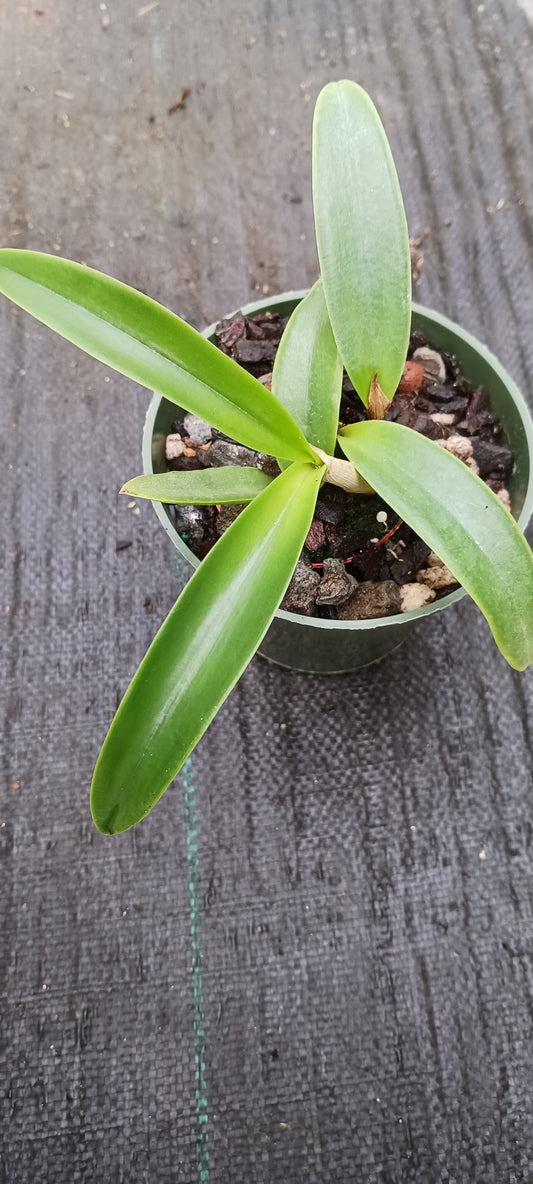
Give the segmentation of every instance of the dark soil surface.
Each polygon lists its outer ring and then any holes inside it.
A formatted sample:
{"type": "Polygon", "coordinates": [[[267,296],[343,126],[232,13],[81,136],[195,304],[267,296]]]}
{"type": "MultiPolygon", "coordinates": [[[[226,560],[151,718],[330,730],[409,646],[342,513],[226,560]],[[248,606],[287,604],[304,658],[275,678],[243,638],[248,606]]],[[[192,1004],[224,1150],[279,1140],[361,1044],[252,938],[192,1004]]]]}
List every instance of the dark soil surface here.
{"type": "MultiPolygon", "coordinates": [[[[378,495],[360,496],[348,494],[336,486],[325,484],[319,493],[313,522],[282,608],[327,619],[359,619],[406,611],[446,595],[456,585],[453,576],[423,542],[378,495]]],[[[512,453],[501,441],[500,425],[490,409],[488,392],[482,387],[474,388],[462,375],[454,357],[434,350],[423,334],[416,330],[411,336],[403,377],[385,418],[411,428],[446,447],[477,472],[508,506],[505,482],[513,466],[512,453]]],[[[216,331],[218,347],[268,386],[273,363],[287,319],[268,311],[250,319],[239,312],[233,318],[219,322],[216,331]]],[[[275,459],[246,449],[188,415],[172,424],[179,455],[168,461],[170,469],[186,470],[231,463],[255,465],[273,474],[279,471],[275,459]]],[[[174,507],[175,523],[179,533],[199,558],[203,558],[243,507],[181,507],[174,507]]],[[[345,373],[340,408],[340,423],[344,425],[366,419],[366,410],[345,373]]]]}

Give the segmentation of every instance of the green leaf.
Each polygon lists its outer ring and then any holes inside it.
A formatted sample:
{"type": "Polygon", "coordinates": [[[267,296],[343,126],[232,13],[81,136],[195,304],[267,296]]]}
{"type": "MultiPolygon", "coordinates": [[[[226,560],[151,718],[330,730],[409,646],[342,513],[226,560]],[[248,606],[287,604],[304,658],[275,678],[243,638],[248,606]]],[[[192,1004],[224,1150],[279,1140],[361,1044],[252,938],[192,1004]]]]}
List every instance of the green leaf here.
{"type": "Polygon", "coordinates": [[[178,317],[148,297],[110,277],[74,262],[35,252],[4,249],[0,251],[0,291],[56,331],[91,355],[206,420],[223,432],[252,448],[297,459],[318,460],[288,413],[260,383],[178,317]]]}
{"type": "Polygon", "coordinates": [[[161,474],[153,474],[136,477],[126,483],[120,493],[164,503],[194,505],[241,504],[250,502],[272,482],[273,478],[254,467],[228,466],[185,472],[172,471],[161,474]]]}
{"type": "Polygon", "coordinates": [[[347,371],[362,401],[368,402],[370,383],[375,375],[387,398],[392,398],[401,376],[408,345],[411,309],[411,282],[408,232],[396,170],[382,124],[368,95],[356,83],[347,80],[328,84],[318,96],[313,125],[313,195],[316,238],[326,302],[337,345],[347,371]]]}
{"type": "Polygon", "coordinates": [[[274,363],[272,385],[272,392],[289,412],[302,431],[308,442],[321,448],[330,456],[334,453],[337,433],[342,382],[342,364],[333,335],[325,302],[322,283],[320,279],[293,312],[283,334],[274,363]]]}
{"type": "Polygon", "coordinates": [[[285,592],[310,525],[324,467],[299,462],[275,479],[239,516],[200,565],[158,633],[120,705],[97,762],[92,786],[91,805],[95,824],[103,833],[117,833],[130,827],[143,818],[155,804],[194,747],[253,655],[285,592]]]}
{"type": "Polygon", "coordinates": [[[435,551],[474,600],[487,618],[497,644],[510,665],[521,671],[533,662],[533,555],[517,524],[488,486],[459,460],[440,446],[408,428],[386,421],[361,422],[344,429],[338,439],[348,459],[381,496],[435,551]]]}

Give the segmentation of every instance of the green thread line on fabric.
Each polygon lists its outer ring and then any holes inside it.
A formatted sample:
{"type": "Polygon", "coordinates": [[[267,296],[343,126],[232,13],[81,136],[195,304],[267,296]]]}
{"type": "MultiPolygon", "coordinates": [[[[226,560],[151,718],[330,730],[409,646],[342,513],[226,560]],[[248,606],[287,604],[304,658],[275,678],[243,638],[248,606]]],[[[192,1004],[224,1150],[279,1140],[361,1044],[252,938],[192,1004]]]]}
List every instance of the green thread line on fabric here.
{"type": "Polygon", "coordinates": [[[182,769],[182,780],[184,797],[186,835],[186,850],[188,873],[191,961],[193,992],[193,1015],[195,1082],[195,1099],[197,1128],[196,1149],[197,1173],[198,1184],[206,1184],[209,1180],[208,1119],[208,1107],[205,1068],[205,1026],[199,885],[200,875],[198,852],[198,835],[192,762],[189,756],[182,769]]]}

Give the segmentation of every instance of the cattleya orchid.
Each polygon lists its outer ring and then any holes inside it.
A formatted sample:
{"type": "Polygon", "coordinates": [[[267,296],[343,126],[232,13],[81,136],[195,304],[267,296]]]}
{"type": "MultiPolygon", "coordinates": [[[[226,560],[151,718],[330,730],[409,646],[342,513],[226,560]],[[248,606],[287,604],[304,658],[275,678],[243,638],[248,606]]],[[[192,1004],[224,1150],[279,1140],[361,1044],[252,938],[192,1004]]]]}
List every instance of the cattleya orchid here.
{"type": "Polygon", "coordinates": [[[282,472],[273,478],[257,469],[234,467],[137,477],[125,485],[126,492],[170,504],[248,504],[205,558],[162,625],[132,681],[110,727],[94,772],[91,802],[96,827],[108,835],[130,828],[150,811],[191,752],[258,647],[286,591],[312,521],[317,496],[324,480],[339,484],[358,499],[375,490],[434,549],[485,614],[499,648],[512,666],[521,670],[533,661],[533,557],[520,529],[494,493],[462,462],[432,441],[383,417],[401,379],[409,340],[411,309],[410,254],[406,221],[395,166],[381,122],[368,95],[352,81],[329,83],[318,96],[313,127],[313,198],[320,278],[289,319],[274,364],[272,393],[178,317],[141,293],[85,266],[49,255],[9,249],[0,250],[0,288],[10,299],[98,359],[195,414],[238,442],[279,458],[282,472]],[[368,420],[338,429],[343,367],[368,411],[368,420]]]}

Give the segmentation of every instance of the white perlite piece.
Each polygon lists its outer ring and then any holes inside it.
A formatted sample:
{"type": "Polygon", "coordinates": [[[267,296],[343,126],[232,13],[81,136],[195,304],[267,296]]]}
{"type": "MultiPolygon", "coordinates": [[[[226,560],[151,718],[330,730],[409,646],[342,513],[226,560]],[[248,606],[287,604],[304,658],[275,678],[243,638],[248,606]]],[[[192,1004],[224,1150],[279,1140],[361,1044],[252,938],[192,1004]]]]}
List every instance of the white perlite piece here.
{"type": "Polygon", "coordinates": [[[420,570],[417,574],[416,581],[432,590],[442,589],[458,582],[450,571],[443,563],[420,570]]]}
{"type": "Polygon", "coordinates": [[[444,439],[437,442],[460,459],[466,462],[473,454],[473,446],[470,439],[455,433],[446,439],[444,439]]]}
{"type": "Polygon", "coordinates": [[[179,457],[184,453],[186,446],[184,442],[179,434],[171,434],[166,437],[165,454],[167,460],[173,460],[179,457]]]}
{"type": "Polygon", "coordinates": [[[449,426],[453,424],[455,420],[455,414],[451,413],[439,412],[435,412],[430,415],[430,419],[434,422],[441,425],[445,426],[449,426]]]}
{"type": "Polygon", "coordinates": [[[475,474],[479,475],[479,468],[473,457],[473,446],[471,440],[458,434],[454,434],[445,439],[436,441],[437,444],[453,454],[466,464],[475,474]]]}
{"type": "Polygon", "coordinates": [[[400,586],[401,604],[401,612],[408,612],[425,606],[435,600],[436,594],[433,590],[424,584],[416,583],[408,583],[400,586]]]}
{"type": "Polygon", "coordinates": [[[420,347],[413,352],[413,360],[422,365],[426,376],[431,379],[444,382],[446,377],[446,371],[444,362],[440,354],[436,351],[428,347],[420,347]]]}
{"type": "Polygon", "coordinates": [[[510,496],[508,491],[504,486],[497,492],[497,496],[509,513],[513,512],[512,511],[511,506],[511,501],[510,496]]]}

